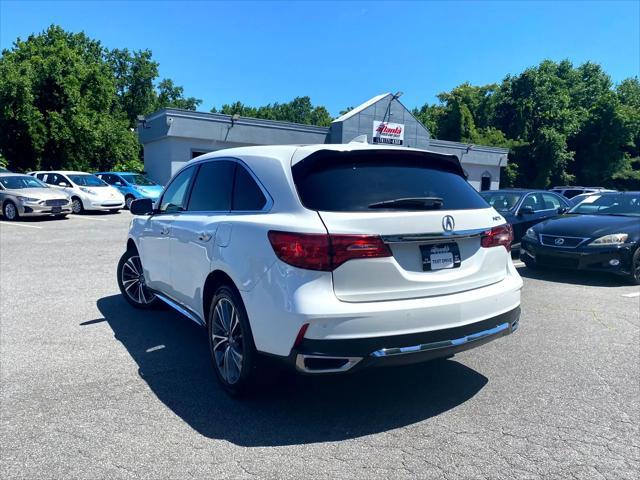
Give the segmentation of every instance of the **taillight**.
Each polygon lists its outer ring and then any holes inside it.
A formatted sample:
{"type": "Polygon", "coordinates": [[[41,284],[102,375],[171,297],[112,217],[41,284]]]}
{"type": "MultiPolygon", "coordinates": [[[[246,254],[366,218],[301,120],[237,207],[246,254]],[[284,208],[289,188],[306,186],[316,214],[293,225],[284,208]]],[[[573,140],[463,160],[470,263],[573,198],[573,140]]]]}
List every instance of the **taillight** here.
{"type": "Polygon", "coordinates": [[[310,234],[274,231],[269,231],[268,237],[274,251],[279,258],[286,263],[300,268],[324,271],[332,271],[347,261],[352,259],[390,257],[392,252],[379,236],[361,235],[346,235],[310,234]]]}
{"type": "Polygon", "coordinates": [[[484,233],[481,239],[481,246],[485,248],[500,246],[504,246],[510,253],[513,239],[513,230],[511,224],[506,224],[500,226],[494,227],[484,233]]]}

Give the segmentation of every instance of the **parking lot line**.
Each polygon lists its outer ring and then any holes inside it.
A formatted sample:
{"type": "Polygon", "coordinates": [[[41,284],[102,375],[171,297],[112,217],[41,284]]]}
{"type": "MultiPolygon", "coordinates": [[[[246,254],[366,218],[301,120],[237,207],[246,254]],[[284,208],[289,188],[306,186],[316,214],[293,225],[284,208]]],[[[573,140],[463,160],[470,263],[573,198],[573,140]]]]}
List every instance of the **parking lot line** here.
{"type": "Polygon", "coordinates": [[[0,221],[0,224],[4,224],[8,225],[24,227],[29,228],[43,229],[42,228],[41,226],[30,225],[27,225],[19,223],[10,222],[0,221]]]}
{"type": "Polygon", "coordinates": [[[640,297],[640,292],[632,292],[634,293],[625,294],[621,295],[624,297],[631,298],[637,297],[640,297]]]}
{"type": "Polygon", "coordinates": [[[76,219],[91,220],[103,222],[107,220],[100,218],[90,217],[86,216],[70,215],[68,218],[76,219]]]}

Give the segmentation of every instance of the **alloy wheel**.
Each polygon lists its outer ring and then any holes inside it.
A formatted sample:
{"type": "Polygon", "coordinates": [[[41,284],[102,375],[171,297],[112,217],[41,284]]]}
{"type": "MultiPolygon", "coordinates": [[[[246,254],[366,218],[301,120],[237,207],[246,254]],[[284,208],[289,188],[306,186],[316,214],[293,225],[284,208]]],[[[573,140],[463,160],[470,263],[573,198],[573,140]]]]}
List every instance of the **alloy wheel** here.
{"type": "Polygon", "coordinates": [[[127,259],[122,268],[121,278],[122,284],[126,293],[130,299],[139,304],[149,304],[155,300],[155,294],[151,293],[146,285],[145,281],[144,274],[139,256],[132,256],[127,259]]]}
{"type": "Polygon", "coordinates": [[[243,337],[237,309],[229,299],[225,298],[221,298],[216,304],[212,321],[211,337],[216,367],[220,374],[227,383],[232,385],[238,382],[242,371],[243,353],[243,337]]]}
{"type": "Polygon", "coordinates": [[[7,203],[4,208],[4,215],[7,220],[14,220],[17,216],[17,211],[15,205],[12,203],[7,203]]]}
{"type": "Polygon", "coordinates": [[[78,199],[73,199],[72,202],[72,212],[75,214],[79,214],[82,210],[82,205],[80,200],[78,199]]]}
{"type": "Polygon", "coordinates": [[[128,196],[127,198],[126,196],[125,203],[126,209],[129,209],[129,211],[134,200],[134,198],[130,196],[128,196]]]}

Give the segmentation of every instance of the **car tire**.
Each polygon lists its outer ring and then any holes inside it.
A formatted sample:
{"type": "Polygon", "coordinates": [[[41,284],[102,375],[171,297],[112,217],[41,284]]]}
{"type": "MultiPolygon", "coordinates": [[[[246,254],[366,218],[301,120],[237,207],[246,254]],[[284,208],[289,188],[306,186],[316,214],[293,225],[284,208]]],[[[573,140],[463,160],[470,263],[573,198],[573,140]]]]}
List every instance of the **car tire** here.
{"type": "Polygon", "coordinates": [[[630,265],[631,271],[629,277],[629,281],[634,285],[640,285],[640,246],[635,252],[632,258],[631,263],[631,267],[630,265]]]}
{"type": "Polygon", "coordinates": [[[159,301],[153,292],[150,291],[145,282],[141,261],[138,252],[132,249],[128,249],[121,257],[117,267],[117,277],[118,285],[122,294],[129,304],[140,309],[147,309],[154,308],[158,305],[159,301]]]}
{"type": "Polygon", "coordinates": [[[81,199],[77,197],[72,197],[72,204],[71,209],[72,207],[72,213],[76,214],[80,214],[84,212],[84,208],[81,199]]]}
{"type": "Polygon", "coordinates": [[[240,296],[231,286],[223,285],[216,292],[211,302],[207,320],[208,341],[214,370],[220,384],[226,392],[235,397],[241,396],[249,392],[255,385],[257,354],[246,310],[240,296]]]}
{"type": "Polygon", "coordinates": [[[4,203],[2,211],[4,219],[10,221],[14,221],[18,219],[19,215],[17,207],[12,201],[9,200],[4,203]]]}
{"type": "Polygon", "coordinates": [[[109,210],[110,215],[111,214],[115,214],[119,213],[119,209],[111,209],[113,210],[109,210]]]}
{"type": "Polygon", "coordinates": [[[531,258],[522,257],[521,259],[527,268],[533,270],[540,270],[540,267],[535,260],[529,259],[531,258]]]}
{"type": "Polygon", "coordinates": [[[136,198],[131,195],[127,195],[125,198],[125,208],[128,210],[130,210],[131,206],[131,204],[135,199],[136,198]]]}

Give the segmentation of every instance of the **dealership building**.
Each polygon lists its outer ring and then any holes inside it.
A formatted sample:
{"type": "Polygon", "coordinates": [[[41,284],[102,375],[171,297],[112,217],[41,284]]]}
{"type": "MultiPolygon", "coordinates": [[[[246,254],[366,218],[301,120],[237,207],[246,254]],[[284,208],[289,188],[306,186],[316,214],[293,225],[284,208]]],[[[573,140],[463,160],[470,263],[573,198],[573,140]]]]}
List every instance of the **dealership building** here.
{"type": "Polygon", "coordinates": [[[455,155],[459,158],[471,184],[478,190],[498,189],[500,182],[500,168],[506,166],[508,149],[432,139],[429,132],[398,99],[398,95],[387,93],[371,99],[334,120],[329,127],[322,127],[278,121],[167,108],[151,114],[138,124],[139,138],[144,147],[144,158],[145,170],[150,178],[161,184],[166,184],[171,177],[186,161],[208,152],[234,147],[245,146],[284,144],[299,144],[348,143],[356,139],[374,144],[384,144],[399,145],[455,155]]]}

